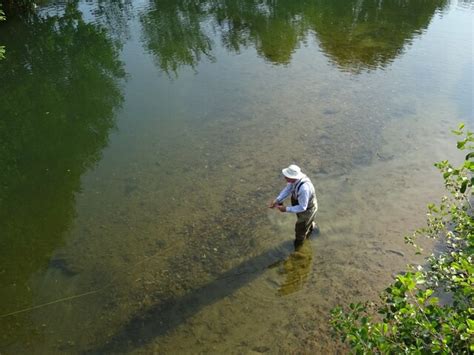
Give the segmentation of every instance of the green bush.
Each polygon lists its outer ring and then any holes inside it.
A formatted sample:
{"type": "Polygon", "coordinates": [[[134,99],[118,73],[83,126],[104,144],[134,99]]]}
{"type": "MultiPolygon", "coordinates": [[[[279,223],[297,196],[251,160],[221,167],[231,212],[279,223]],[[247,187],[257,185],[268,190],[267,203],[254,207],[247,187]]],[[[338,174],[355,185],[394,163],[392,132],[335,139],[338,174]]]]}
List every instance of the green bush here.
{"type": "Polygon", "coordinates": [[[438,206],[432,204],[428,206],[428,214],[427,227],[419,229],[411,236],[406,238],[407,242],[416,246],[415,241],[419,237],[439,238],[443,243],[443,251],[429,257],[426,267],[411,268],[404,274],[398,275],[392,284],[381,294],[382,304],[365,303],[351,304],[348,310],[337,307],[333,309],[331,321],[335,334],[348,344],[355,353],[360,354],[372,353],[445,354],[468,354],[474,352],[473,251],[474,227],[472,203],[474,194],[473,190],[474,178],[474,137],[471,131],[464,132],[464,125],[460,125],[454,133],[462,138],[457,145],[458,149],[467,151],[464,163],[458,167],[453,167],[447,160],[435,164],[443,175],[447,194],[438,206]],[[374,312],[378,312],[381,316],[380,320],[374,320],[374,312]]]}

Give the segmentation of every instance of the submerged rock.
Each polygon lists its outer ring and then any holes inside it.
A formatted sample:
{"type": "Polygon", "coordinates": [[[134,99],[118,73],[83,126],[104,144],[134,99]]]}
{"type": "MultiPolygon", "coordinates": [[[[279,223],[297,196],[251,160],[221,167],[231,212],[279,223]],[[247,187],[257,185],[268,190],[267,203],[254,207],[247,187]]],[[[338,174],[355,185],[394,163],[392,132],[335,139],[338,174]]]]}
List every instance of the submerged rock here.
{"type": "Polygon", "coordinates": [[[253,351],[257,353],[265,353],[269,351],[270,349],[269,347],[265,346],[258,346],[251,349],[253,350],[253,351]]]}
{"type": "Polygon", "coordinates": [[[395,250],[389,249],[387,249],[386,252],[392,253],[398,255],[402,257],[406,256],[405,255],[403,252],[395,250]]]}
{"type": "Polygon", "coordinates": [[[60,271],[65,275],[69,277],[71,277],[77,275],[80,271],[79,269],[71,264],[64,255],[57,255],[59,256],[54,256],[50,261],[48,266],[51,268],[56,269],[60,271]]]}

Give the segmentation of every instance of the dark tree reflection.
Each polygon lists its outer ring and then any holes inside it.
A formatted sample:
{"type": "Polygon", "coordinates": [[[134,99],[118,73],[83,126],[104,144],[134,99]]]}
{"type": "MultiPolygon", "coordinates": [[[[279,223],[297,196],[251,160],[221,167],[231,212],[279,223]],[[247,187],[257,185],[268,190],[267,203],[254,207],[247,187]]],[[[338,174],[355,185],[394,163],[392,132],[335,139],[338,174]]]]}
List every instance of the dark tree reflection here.
{"type": "Polygon", "coordinates": [[[152,9],[142,15],[143,32],[146,48],[153,53],[159,68],[167,72],[174,71],[185,65],[195,67],[202,57],[212,57],[212,38],[220,38],[224,47],[231,51],[238,52],[244,48],[255,47],[260,56],[274,64],[287,64],[291,62],[292,55],[301,43],[312,39],[312,34],[316,36],[324,53],[341,69],[356,72],[384,67],[393,61],[415,37],[426,29],[435,13],[446,6],[448,0],[315,0],[244,0],[240,1],[224,0],[154,0],[152,9]]]}
{"type": "Polygon", "coordinates": [[[141,21],[143,28],[144,40],[146,49],[152,53],[155,57],[157,65],[164,71],[168,73],[172,72],[176,73],[179,67],[186,65],[194,68],[203,56],[211,58],[211,47],[212,43],[210,37],[204,32],[206,13],[206,1],[166,0],[154,0],[152,9],[142,16],[141,21]]]}
{"type": "Polygon", "coordinates": [[[27,281],[33,272],[46,265],[51,254],[62,242],[64,236],[73,219],[75,193],[79,191],[81,175],[98,161],[102,150],[107,144],[109,132],[114,126],[115,111],[123,101],[119,79],[124,77],[123,67],[118,58],[118,46],[109,39],[105,30],[95,25],[84,22],[75,2],[69,2],[61,15],[45,17],[33,15],[25,19],[17,18],[2,28],[0,39],[8,48],[8,56],[0,65],[0,284],[2,304],[2,311],[9,311],[23,305],[28,294],[27,281]]]}
{"type": "Polygon", "coordinates": [[[133,0],[97,0],[94,4],[93,13],[96,21],[105,28],[110,36],[123,42],[130,37],[129,25],[129,21],[133,16],[133,0]]]}
{"type": "Polygon", "coordinates": [[[306,3],[297,1],[264,1],[246,0],[237,2],[229,0],[223,1],[212,1],[211,11],[222,35],[222,43],[230,50],[239,51],[241,47],[253,45],[262,57],[275,64],[290,64],[292,54],[307,34],[299,16],[304,10],[306,3]]]}
{"type": "Polygon", "coordinates": [[[384,67],[389,64],[400,55],[416,36],[420,35],[428,26],[434,14],[446,6],[447,0],[425,0],[421,1],[409,0],[365,0],[359,1],[331,0],[316,0],[316,11],[308,15],[308,25],[317,35],[324,53],[342,69],[357,72],[384,67]]]}

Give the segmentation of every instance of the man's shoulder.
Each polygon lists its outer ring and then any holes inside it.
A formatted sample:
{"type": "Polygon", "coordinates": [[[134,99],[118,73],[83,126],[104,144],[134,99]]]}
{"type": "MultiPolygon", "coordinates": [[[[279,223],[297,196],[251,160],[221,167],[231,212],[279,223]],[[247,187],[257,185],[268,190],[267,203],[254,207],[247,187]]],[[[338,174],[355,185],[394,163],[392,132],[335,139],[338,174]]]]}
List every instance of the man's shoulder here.
{"type": "Polygon", "coordinates": [[[310,184],[311,186],[312,184],[312,183],[310,179],[306,176],[305,176],[299,180],[295,185],[298,189],[298,190],[303,189],[308,189],[310,184]]]}
{"type": "Polygon", "coordinates": [[[312,187],[314,190],[314,186],[310,178],[306,176],[302,179],[302,180],[301,184],[300,189],[302,189],[310,191],[312,187]]]}

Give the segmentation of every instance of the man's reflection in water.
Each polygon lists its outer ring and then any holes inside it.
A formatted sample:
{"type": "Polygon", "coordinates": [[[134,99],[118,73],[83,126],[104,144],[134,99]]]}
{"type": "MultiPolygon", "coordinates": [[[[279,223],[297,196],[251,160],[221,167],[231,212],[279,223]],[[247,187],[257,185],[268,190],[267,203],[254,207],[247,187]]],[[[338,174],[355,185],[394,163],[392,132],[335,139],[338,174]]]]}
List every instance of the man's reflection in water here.
{"type": "Polygon", "coordinates": [[[279,273],[286,276],[285,280],[279,288],[278,293],[279,295],[284,296],[291,294],[302,289],[307,280],[312,268],[312,261],[313,253],[311,244],[309,240],[305,240],[303,244],[299,248],[289,255],[287,259],[281,262],[279,273]]]}

